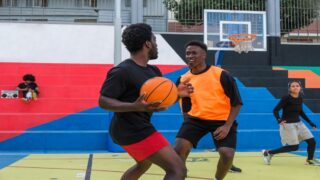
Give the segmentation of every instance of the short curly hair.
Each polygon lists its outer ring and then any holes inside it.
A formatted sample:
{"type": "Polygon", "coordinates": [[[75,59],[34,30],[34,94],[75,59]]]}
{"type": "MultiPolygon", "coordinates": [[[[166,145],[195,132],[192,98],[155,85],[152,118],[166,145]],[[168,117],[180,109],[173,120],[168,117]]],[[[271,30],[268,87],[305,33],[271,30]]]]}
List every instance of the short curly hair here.
{"type": "Polygon", "coordinates": [[[133,24],[127,27],[123,32],[122,37],[122,41],[130,53],[132,54],[137,52],[143,48],[143,44],[147,41],[151,41],[152,35],[152,29],[150,25],[143,23],[136,23],[138,24],[133,24]]]}
{"type": "Polygon", "coordinates": [[[207,51],[207,45],[200,41],[196,40],[191,40],[193,41],[189,41],[185,46],[186,49],[188,46],[197,46],[204,50],[206,53],[207,51]]]}
{"type": "Polygon", "coordinates": [[[36,80],[34,75],[30,74],[25,74],[23,77],[24,82],[25,81],[28,81],[35,82],[35,80],[36,80]]]}

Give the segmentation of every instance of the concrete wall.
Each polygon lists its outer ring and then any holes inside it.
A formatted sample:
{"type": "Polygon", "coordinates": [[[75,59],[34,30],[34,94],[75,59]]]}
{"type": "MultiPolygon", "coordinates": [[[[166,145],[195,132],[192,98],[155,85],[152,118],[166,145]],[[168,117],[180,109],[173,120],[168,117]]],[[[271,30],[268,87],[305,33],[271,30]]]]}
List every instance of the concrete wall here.
{"type": "MultiPolygon", "coordinates": [[[[114,54],[114,30],[113,26],[103,25],[87,25],[65,24],[41,24],[19,23],[0,23],[0,62],[22,62],[55,63],[108,64],[113,64],[114,54]]],[[[156,64],[179,65],[185,64],[183,61],[164,39],[160,34],[156,34],[159,53],[159,58],[151,63],[156,64]]],[[[122,47],[122,55],[123,59],[128,58],[129,54],[123,45],[122,47]]]]}

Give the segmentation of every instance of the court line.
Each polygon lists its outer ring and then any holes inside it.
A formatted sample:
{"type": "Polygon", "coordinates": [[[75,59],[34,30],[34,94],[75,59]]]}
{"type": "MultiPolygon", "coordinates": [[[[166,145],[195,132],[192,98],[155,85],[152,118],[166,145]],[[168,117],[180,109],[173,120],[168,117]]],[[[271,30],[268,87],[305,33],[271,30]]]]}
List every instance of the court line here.
{"type": "MultiPolygon", "coordinates": [[[[81,112],[69,113],[65,113],[53,112],[51,113],[1,113],[1,115],[17,115],[21,116],[32,115],[62,115],[73,116],[90,115],[109,115],[109,112],[105,112],[99,113],[101,112],[93,113],[95,112],[90,113],[86,112],[81,112]]],[[[271,112],[260,112],[255,113],[242,113],[239,115],[273,115],[273,113],[271,112]]],[[[157,116],[161,116],[165,115],[172,116],[181,115],[182,117],[181,113],[174,113],[166,112],[162,112],[160,113],[156,113],[153,115],[157,116]]],[[[320,115],[320,113],[318,113],[308,112],[307,115],[320,115]]]]}
{"type": "MultiPolygon", "coordinates": [[[[89,173],[88,166],[87,169],[83,168],[84,169],[78,168],[67,168],[51,167],[47,167],[27,166],[8,166],[8,168],[15,168],[36,169],[59,170],[63,170],[70,171],[74,170],[81,171],[86,171],[86,173],[89,173]]],[[[95,172],[114,173],[124,174],[124,171],[118,170],[98,169],[92,169],[91,168],[90,173],[95,172]]],[[[28,159],[31,160],[51,160],[58,159],[62,160],[67,159],[85,159],[83,158],[72,158],[68,157],[66,158],[40,158],[28,159]]],[[[114,157],[106,158],[100,157],[100,158],[95,157],[95,159],[102,159],[100,160],[107,159],[113,160],[122,159],[131,160],[131,158],[127,157],[114,157]]],[[[199,155],[192,157],[193,158],[201,158],[216,159],[220,157],[216,156],[206,156],[200,154],[203,152],[200,152],[199,155]]],[[[208,180],[212,180],[212,178],[203,177],[189,176],[188,175],[187,179],[191,179],[208,180]]],[[[244,156],[237,156],[235,157],[242,159],[240,158],[262,157],[258,155],[246,155],[244,156]]],[[[148,175],[160,177],[164,176],[164,174],[156,173],[146,173],[146,175],[148,175]]],[[[288,157],[293,158],[298,157],[300,156],[294,155],[295,156],[287,155],[282,155],[277,157],[288,157]]],[[[305,152],[303,151],[298,151],[301,152],[305,152]]],[[[92,158],[93,160],[93,155],[92,158]]]]}
{"type": "Polygon", "coordinates": [[[85,176],[85,180],[90,180],[91,176],[92,167],[93,155],[94,154],[90,154],[89,156],[87,168],[85,176]]]}
{"type": "MultiPolygon", "coordinates": [[[[43,130],[39,131],[33,130],[29,130],[25,131],[0,131],[1,134],[10,134],[15,133],[34,134],[63,134],[61,133],[67,134],[71,134],[75,133],[80,134],[101,133],[109,133],[109,131],[107,130],[69,130],[43,130]]],[[[279,132],[279,131],[278,127],[277,129],[238,129],[238,132],[275,132],[279,132]]],[[[176,133],[179,131],[177,130],[159,130],[159,132],[164,133],[176,133]]],[[[317,130],[313,130],[313,132],[320,132],[320,131],[318,128],[317,130]]]]}
{"type": "Polygon", "coordinates": [[[26,157],[28,155],[10,155],[10,157],[1,157],[5,155],[0,155],[0,171],[3,168],[5,168],[11,164],[12,164],[26,157]]]}
{"type": "Polygon", "coordinates": [[[31,134],[35,134],[39,133],[44,134],[55,134],[66,133],[70,134],[75,133],[81,134],[86,133],[107,133],[110,131],[106,130],[69,130],[40,130],[42,131],[34,130],[29,130],[25,131],[0,131],[1,134],[7,134],[18,133],[31,134]]]}
{"type": "MultiPolygon", "coordinates": [[[[85,169],[75,168],[62,168],[50,167],[46,167],[28,166],[8,166],[11,168],[19,168],[34,169],[38,169],[55,170],[77,170],[81,171],[85,169]]],[[[90,173],[93,172],[103,172],[120,173],[124,173],[124,171],[114,170],[110,170],[96,169],[92,169],[90,173]]],[[[212,178],[201,177],[193,176],[187,176],[188,179],[197,179],[212,180],[212,178]]],[[[145,173],[145,175],[160,176],[164,176],[164,174],[156,173],[145,173]]],[[[85,180],[87,180],[86,178],[85,180]]]]}
{"type": "MultiPolygon", "coordinates": [[[[75,158],[69,157],[62,157],[48,158],[32,157],[30,158],[24,159],[24,161],[39,161],[44,160],[48,161],[52,160],[56,161],[57,160],[83,160],[88,158],[78,157],[73,157],[75,158]]],[[[96,157],[93,159],[102,160],[130,160],[133,158],[127,157],[96,157]]],[[[295,151],[291,153],[288,153],[291,155],[284,155],[286,154],[281,155],[277,155],[277,157],[292,157],[292,158],[296,157],[300,157],[301,156],[294,153],[304,153],[307,151],[295,151]]],[[[188,158],[188,159],[195,158],[201,158],[216,159],[220,157],[218,156],[204,156],[198,155],[200,156],[193,156],[188,158]]],[[[245,158],[256,157],[260,157],[263,155],[242,155],[240,156],[236,156],[236,158],[245,158]]],[[[7,157],[0,157],[0,160],[8,160],[13,159],[15,158],[7,157]]],[[[197,153],[217,153],[217,151],[207,151],[205,152],[194,152],[197,153]]],[[[318,151],[317,149],[316,153],[320,153],[319,149],[318,151]]],[[[57,155],[55,154],[48,154],[51,155],[57,155]]],[[[242,152],[237,152],[240,153],[244,153],[242,152]]],[[[105,153],[105,154],[109,154],[110,153],[105,153]]],[[[103,155],[103,154],[99,154],[99,155],[103,155]]],[[[252,151],[255,152],[257,151],[252,151]]]]}

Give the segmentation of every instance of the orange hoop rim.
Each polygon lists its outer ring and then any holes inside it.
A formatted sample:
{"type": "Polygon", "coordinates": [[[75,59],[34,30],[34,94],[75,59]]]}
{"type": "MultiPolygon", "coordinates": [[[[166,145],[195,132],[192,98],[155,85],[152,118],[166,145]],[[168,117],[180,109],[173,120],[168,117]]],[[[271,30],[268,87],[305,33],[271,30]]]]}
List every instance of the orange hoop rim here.
{"type": "Polygon", "coordinates": [[[248,41],[252,41],[256,39],[256,34],[233,34],[229,36],[228,39],[229,39],[235,43],[235,45],[239,44],[239,43],[248,41]]]}

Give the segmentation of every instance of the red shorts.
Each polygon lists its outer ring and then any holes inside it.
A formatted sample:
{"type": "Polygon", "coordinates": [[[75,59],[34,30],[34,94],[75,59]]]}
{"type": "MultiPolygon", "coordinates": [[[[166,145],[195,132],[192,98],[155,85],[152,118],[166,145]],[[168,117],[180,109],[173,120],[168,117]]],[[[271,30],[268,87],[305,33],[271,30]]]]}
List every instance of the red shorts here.
{"type": "Polygon", "coordinates": [[[136,143],[128,145],[122,146],[128,153],[131,156],[137,161],[141,161],[147,158],[153,154],[157,152],[170,144],[167,140],[162,134],[158,132],[155,132],[146,138],[136,143]]]}

